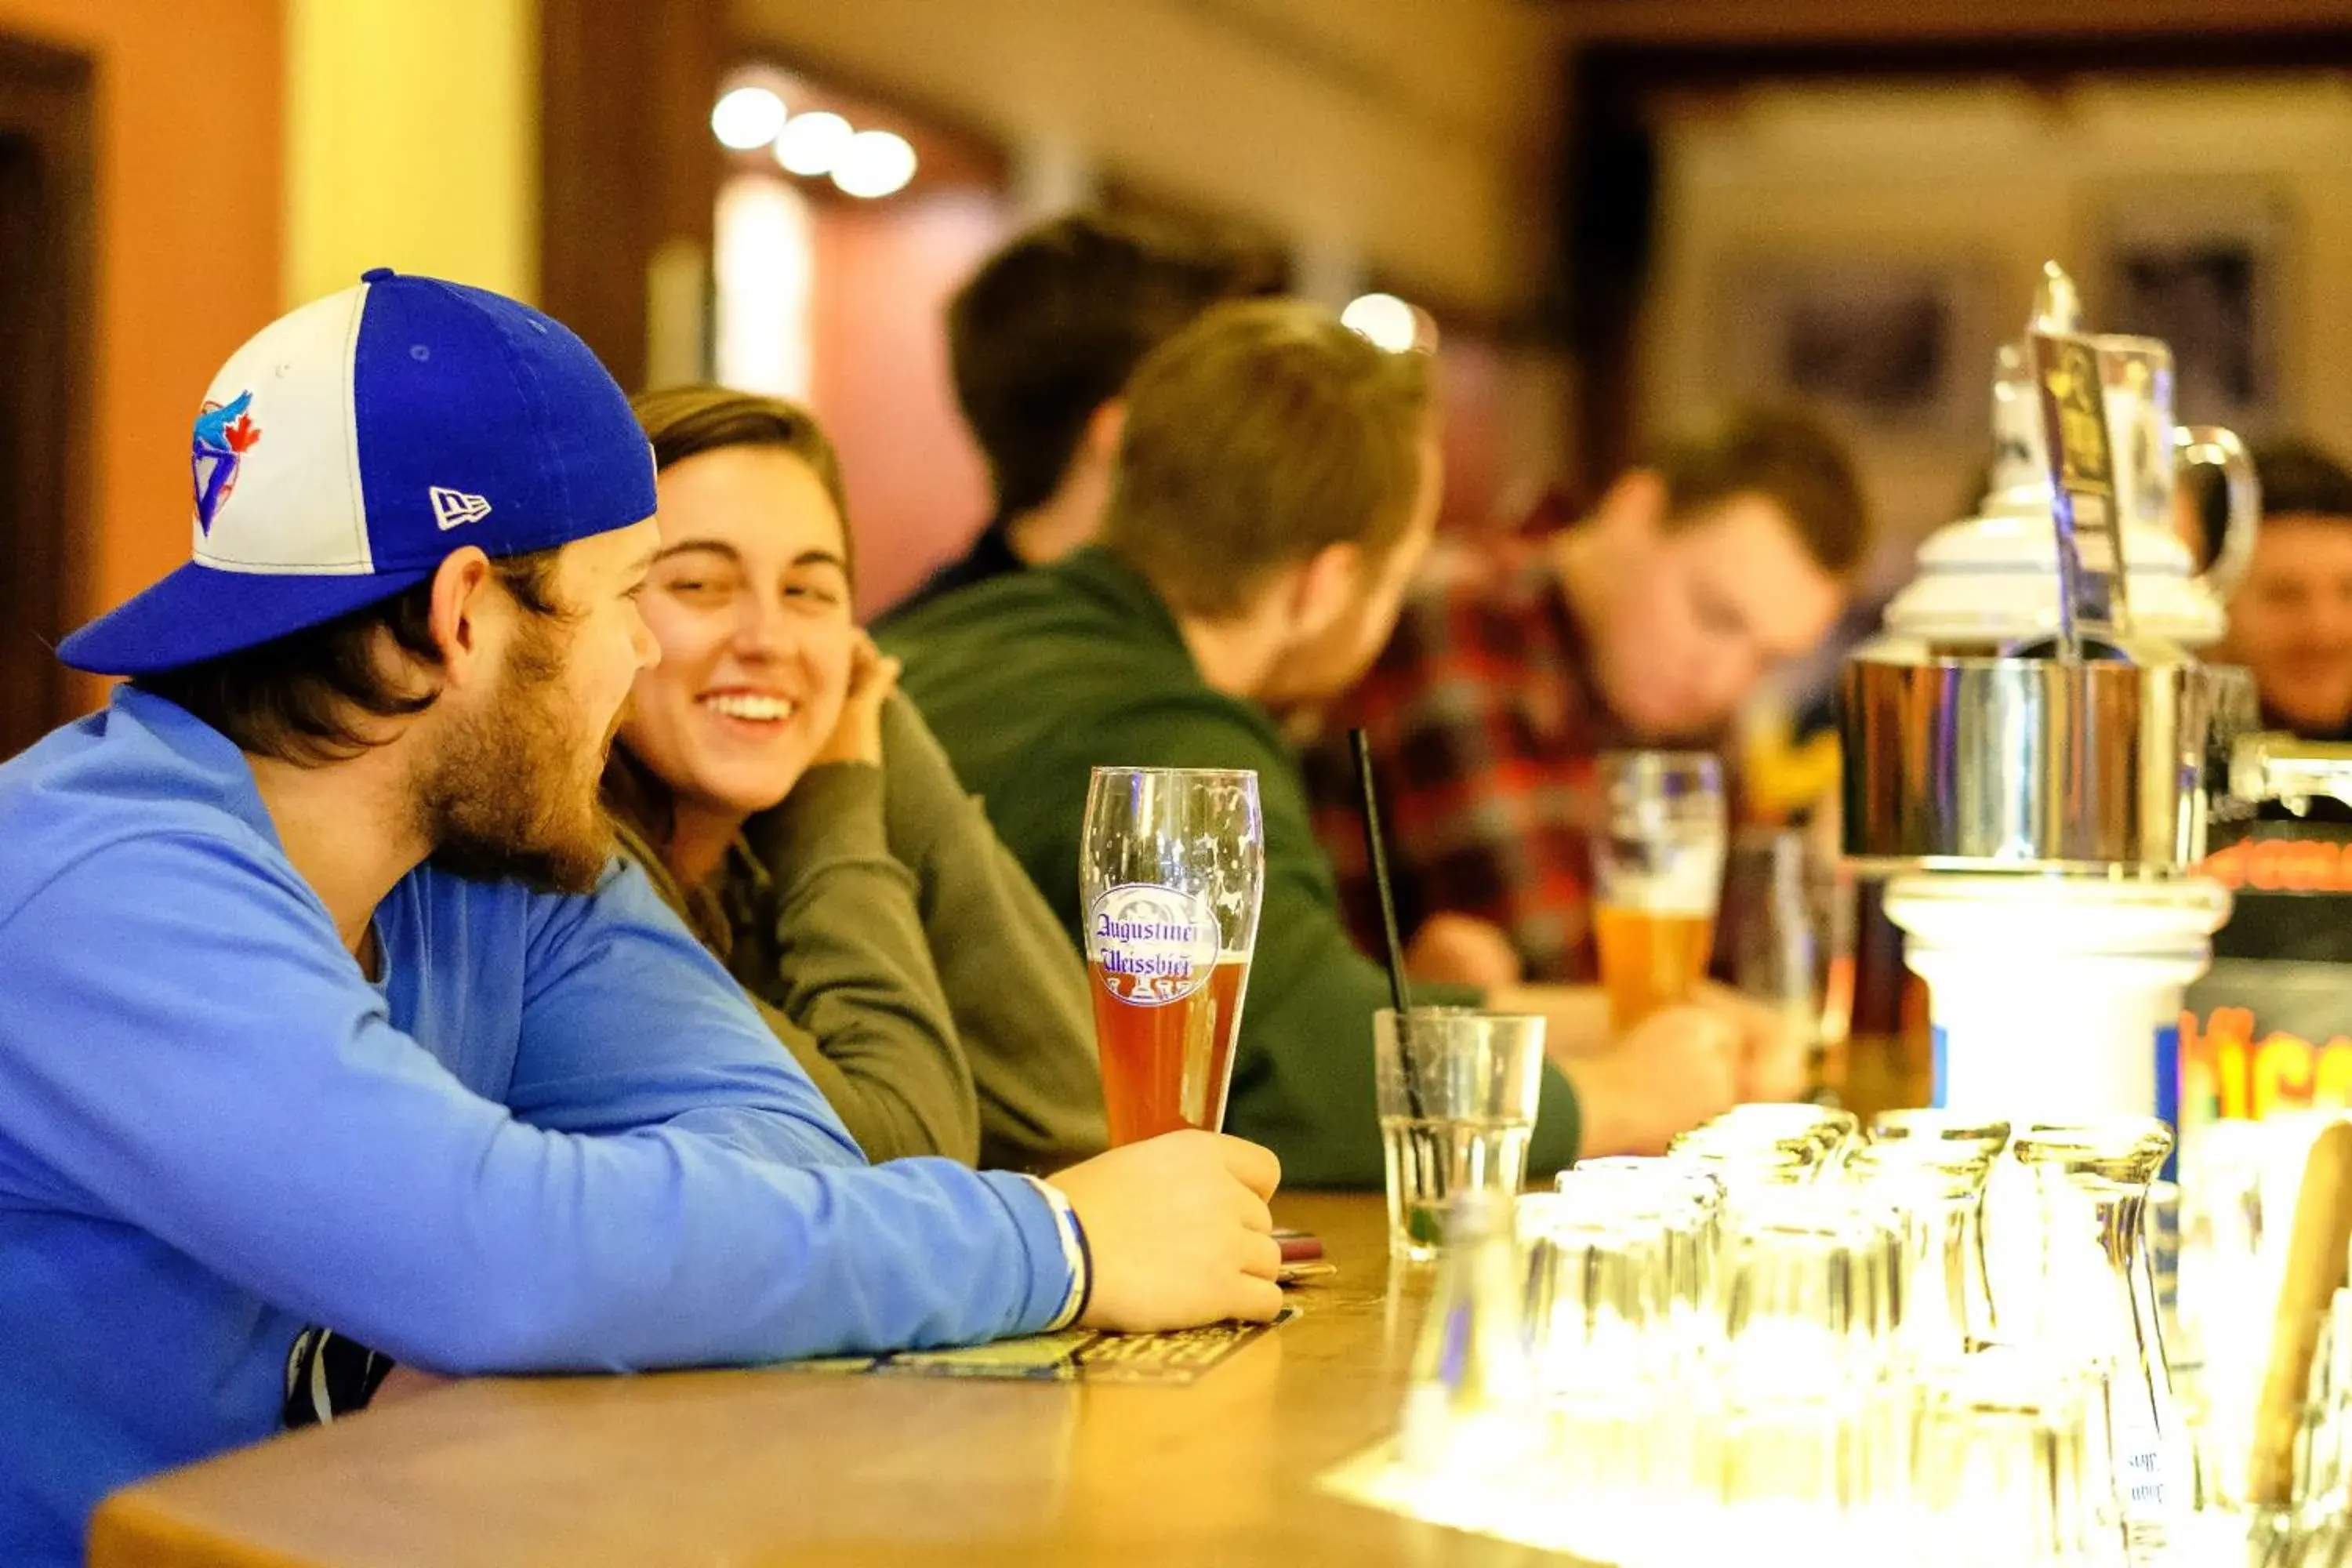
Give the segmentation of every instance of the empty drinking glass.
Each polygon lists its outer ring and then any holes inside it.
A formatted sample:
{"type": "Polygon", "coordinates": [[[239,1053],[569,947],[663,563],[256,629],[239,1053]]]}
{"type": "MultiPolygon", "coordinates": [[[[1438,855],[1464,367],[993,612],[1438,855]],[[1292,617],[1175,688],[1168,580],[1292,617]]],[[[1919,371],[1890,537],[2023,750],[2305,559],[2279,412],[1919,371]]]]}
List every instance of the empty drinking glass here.
{"type": "Polygon", "coordinates": [[[1765,1139],[1745,1134],[1731,1134],[1704,1127],[1676,1136],[1669,1145],[1669,1158],[1716,1177],[1724,1188],[1727,1205],[1762,1189],[1811,1184],[1819,1170],[1819,1147],[1811,1138],[1800,1135],[1765,1139]]]}
{"type": "Polygon", "coordinates": [[[1398,1453],[1411,1486],[1438,1515],[1461,1521],[1522,1512],[1542,1453],[1540,1415],[1534,1400],[1522,1313],[1522,1277],[1511,1192],[1471,1186],[1454,1193],[1443,1210],[1447,1243],[1415,1348],[1398,1453]]]}
{"type": "Polygon", "coordinates": [[[1937,1163],[1982,1163],[1975,1178],[1976,1195],[1964,1217],[1965,1234],[1960,1240],[1964,1310],[1959,1324],[1970,1347],[1996,1343],[2000,1336],[2000,1304],[1994,1288],[1988,1237],[1989,1195],[1993,1176],[2011,1141],[2011,1126],[2005,1121],[1934,1109],[1895,1109],[1884,1111],[1873,1120],[1870,1135],[1873,1145],[1930,1142],[1936,1150],[1929,1157],[1937,1163]]]}
{"type": "Polygon", "coordinates": [[[1861,1560],[1887,1530],[1901,1493],[1900,1430],[1886,1373],[1897,1304],[1894,1295],[1899,1245],[1891,1219],[1836,1188],[1798,1188],[1733,1196],[1725,1228],[1723,1282],[1727,1343],[1717,1461],[1727,1543],[1765,1531],[1798,1531],[1824,1544],[1823,1561],[1861,1560]]]}
{"type": "Polygon", "coordinates": [[[1904,1258],[1899,1296],[1903,1309],[1899,1337],[1906,1354],[1921,1363],[1948,1362],[1989,1341],[1992,1320],[1980,1222],[1985,1187],[1995,1160],[1983,1142],[1929,1138],[1877,1139],[1850,1152],[1844,1175],[1899,1215],[1904,1238],[1904,1258]]]}
{"type": "Polygon", "coordinates": [[[1801,828],[1749,827],[1736,834],[1727,860],[1719,919],[1729,952],[1732,985],[1741,993],[1780,1013],[1791,1037],[1804,1047],[1814,1081],[1820,1081],[1826,1056],[1843,1047],[1852,1018],[1857,903],[1853,874],[1820,850],[1812,836],[1801,828]]]}
{"type": "Polygon", "coordinates": [[[2010,1122],[1937,1109],[1896,1109],[1881,1111],[1870,1123],[1870,1141],[1881,1143],[1925,1140],[1971,1146],[1988,1159],[1996,1159],[2007,1149],[2011,1132],[2010,1122]]]}
{"type": "Polygon", "coordinates": [[[1807,1103],[1755,1102],[1738,1105],[1717,1117],[1709,1124],[1733,1132],[1753,1132],[1767,1135],[1801,1135],[1811,1140],[1818,1148],[1818,1163],[1822,1169],[1834,1168],[1860,1131],[1860,1122],[1853,1113],[1838,1108],[1807,1103]]]}
{"type": "Polygon", "coordinates": [[[1639,1384],[1652,1375],[1670,1351],[1674,1292],[1665,1213],[1657,1205],[1554,1193],[1532,1194],[1520,1200],[1519,1236],[1528,1259],[1527,1321],[1537,1384],[1549,1394],[1576,1394],[1639,1384]]]}
{"type": "Polygon", "coordinates": [[[2169,1127],[2151,1119],[2120,1118],[2076,1125],[2032,1128],[2015,1135],[2014,1155],[2035,1177],[2043,1262],[2033,1332],[2038,1348],[2101,1368],[2105,1379],[2111,1472],[2135,1556],[2158,1554],[2179,1537],[2193,1500],[2189,1443],[2175,1405],[2163,1345],[2145,1223],[2148,1187],[2173,1146],[2169,1127]]]}
{"type": "Polygon", "coordinates": [[[1722,1182],[1703,1168],[1665,1158],[1624,1156],[1584,1161],[1555,1178],[1560,1195],[1612,1205],[1613,1212],[1654,1221],[1663,1237],[1665,1252],[1668,1355],[1676,1364],[1693,1372],[1716,1355],[1721,1342],[1722,1321],[1717,1274],[1724,1200],[1722,1182]]]}
{"type": "Polygon", "coordinates": [[[1525,1180],[1527,1156],[1540,1091],[1545,1021],[1540,1016],[1492,1014],[1465,1008],[1416,1007],[1404,1021],[1391,1009],[1381,1009],[1374,1021],[1377,1100],[1384,1152],[1391,1257],[1423,1263],[1434,1258],[1444,1241],[1444,1215],[1454,1194],[1468,1190],[1516,1194],[1525,1180]]]}
{"type": "Polygon", "coordinates": [[[1665,1209],[1624,1184],[1589,1184],[1571,1193],[1533,1195],[1520,1200],[1520,1230],[1526,1269],[1525,1320],[1535,1385],[1544,1402],[1552,1454],[1547,1482],[1562,1528],[1578,1551],[1611,1561],[1622,1561],[1627,1542],[1656,1500],[1656,1488],[1679,1467],[1668,1438],[1677,1428],[1665,1407],[1667,1384],[1675,1373],[1674,1243],[1665,1209]]]}
{"type": "Polygon", "coordinates": [[[1855,1118],[1843,1110],[1805,1104],[1753,1104],[1741,1106],[1676,1137],[1669,1143],[1669,1157],[1715,1173],[1734,1200],[1748,1189],[1808,1184],[1834,1166],[1855,1130],[1855,1118]]]}
{"type": "Polygon", "coordinates": [[[2098,1449],[2104,1440],[2099,1386],[2077,1368],[2039,1356],[2003,1351],[1975,1355],[1944,1368],[1917,1390],[1911,1476],[1912,1538],[1906,1557],[1928,1568],[2121,1568],[2123,1543],[2098,1449]]]}

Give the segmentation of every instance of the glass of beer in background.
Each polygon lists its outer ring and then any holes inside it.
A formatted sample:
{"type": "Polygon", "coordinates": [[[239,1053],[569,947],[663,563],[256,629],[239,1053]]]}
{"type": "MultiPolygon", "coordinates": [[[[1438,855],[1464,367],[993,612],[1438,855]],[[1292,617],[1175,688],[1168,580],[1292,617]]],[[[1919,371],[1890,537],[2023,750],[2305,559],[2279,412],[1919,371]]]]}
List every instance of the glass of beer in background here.
{"type": "Polygon", "coordinates": [[[1080,847],[1081,900],[1109,1139],[1117,1146],[1184,1128],[1221,1130],[1263,894],[1264,847],[1256,774],[1244,771],[1112,767],[1093,770],[1080,847]]]}
{"type": "Polygon", "coordinates": [[[1600,759],[1608,815],[1605,827],[1594,837],[1595,929],[1601,977],[1616,1029],[1628,1029],[1659,1009],[1690,1000],[1708,965],[1727,854],[1727,816],[1720,760],[1709,753],[1643,752],[1611,753],[1600,759]]]}

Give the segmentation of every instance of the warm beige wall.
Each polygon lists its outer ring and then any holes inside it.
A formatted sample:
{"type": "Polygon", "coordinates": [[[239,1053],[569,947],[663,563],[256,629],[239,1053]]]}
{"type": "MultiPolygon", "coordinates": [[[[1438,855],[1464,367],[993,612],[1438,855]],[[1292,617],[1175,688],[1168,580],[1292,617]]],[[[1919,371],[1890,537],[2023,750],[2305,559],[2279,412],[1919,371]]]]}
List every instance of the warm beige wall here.
{"type": "Polygon", "coordinates": [[[1065,149],[1172,195],[1265,222],[1307,247],[1349,258],[1454,304],[1499,312],[1526,298],[1536,277],[1551,204],[1535,173],[1549,155],[1558,77],[1551,54],[1538,47],[1539,8],[1510,0],[866,0],[827,5],[799,0],[731,0],[735,28],[747,46],[981,125],[1015,147],[1065,149]]]}
{"type": "MultiPolygon", "coordinates": [[[[2102,205],[2124,191],[2153,202],[2176,190],[2196,204],[2273,194],[2289,216],[2292,237],[2284,281],[2283,426],[2302,427],[2352,450],[2352,271],[2341,264],[2352,248],[2352,86],[2317,74],[2308,80],[2182,83],[2108,79],[2052,98],[2018,87],[1767,89],[1670,122],[1664,138],[1659,270],[1643,329],[1644,422],[1710,398],[1724,331],[1738,328],[1721,301],[1719,279],[1746,255],[1853,256],[1898,260],[1979,258],[1989,270],[2000,331],[2025,318],[2040,263],[2053,258],[2078,270],[2093,325],[2100,325],[2093,277],[2102,205]]],[[[1881,513],[1916,530],[1947,520],[1987,451],[1968,438],[1876,436],[1865,443],[1881,513]]]]}
{"type": "Polygon", "coordinates": [[[288,302],[343,286],[377,260],[448,272],[528,294],[536,275],[535,6],[521,0],[0,0],[0,28],[89,52],[97,60],[97,312],[89,590],[74,618],[112,605],[185,560],[189,546],[188,430],[199,397],[222,360],[288,302]],[[304,62],[289,87],[289,50],[304,62]]]}
{"type": "Polygon", "coordinates": [[[287,304],[349,287],[367,268],[381,265],[446,277],[530,300],[538,280],[537,7],[533,0],[287,0],[287,304]]]}

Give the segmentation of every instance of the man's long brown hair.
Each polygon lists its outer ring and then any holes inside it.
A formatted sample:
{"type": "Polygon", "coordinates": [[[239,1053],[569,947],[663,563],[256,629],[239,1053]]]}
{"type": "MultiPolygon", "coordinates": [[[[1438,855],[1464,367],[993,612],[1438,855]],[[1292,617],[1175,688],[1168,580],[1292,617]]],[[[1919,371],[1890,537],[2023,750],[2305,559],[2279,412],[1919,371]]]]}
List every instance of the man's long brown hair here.
{"type": "MultiPolygon", "coordinates": [[[[385,600],[269,642],[194,665],[139,677],[132,684],[179,705],[252,754],[309,767],[350,759],[381,741],[376,721],[413,716],[431,707],[440,691],[430,673],[442,660],[430,631],[432,577],[385,600]]],[[[492,560],[496,580],[525,612],[524,636],[544,636],[565,614],[554,593],[558,550],[492,560]]]]}

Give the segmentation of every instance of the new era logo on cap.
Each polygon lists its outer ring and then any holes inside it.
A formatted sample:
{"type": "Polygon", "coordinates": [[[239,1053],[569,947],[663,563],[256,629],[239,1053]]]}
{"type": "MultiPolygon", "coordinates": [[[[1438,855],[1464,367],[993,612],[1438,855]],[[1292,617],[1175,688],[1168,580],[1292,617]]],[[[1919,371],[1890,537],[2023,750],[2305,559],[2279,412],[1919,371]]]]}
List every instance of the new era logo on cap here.
{"type": "Polygon", "coordinates": [[[131,675],[174,668],[271,641],[373,604],[430,577],[454,550],[474,545],[495,558],[534,552],[644,521],[654,513],[653,453],[621,390],[577,337],[535,310],[476,288],[374,269],[356,287],[303,306],[265,328],[233,355],[205,392],[192,434],[193,558],[186,566],[63,642],[60,656],[81,669],[131,675]]]}
{"type": "Polygon", "coordinates": [[[492,510],[490,502],[482,496],[439,486],[429,487],[429,500],[438,526],[444,531],[481,520],[492,510]]]}

